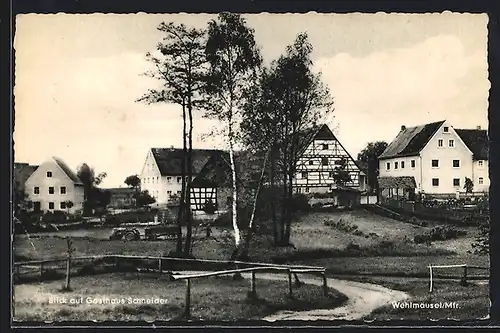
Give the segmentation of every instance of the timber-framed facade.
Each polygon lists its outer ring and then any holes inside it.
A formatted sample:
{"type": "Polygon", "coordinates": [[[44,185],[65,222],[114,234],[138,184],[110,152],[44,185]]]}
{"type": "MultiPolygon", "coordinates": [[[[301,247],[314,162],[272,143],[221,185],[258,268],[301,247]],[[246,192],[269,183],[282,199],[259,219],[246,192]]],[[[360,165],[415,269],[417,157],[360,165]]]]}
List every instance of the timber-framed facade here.
{"type": "Polygon", "coordinates": [[[293,185],[295,193],[324,193],[332,191],[336,184],[335,175],[340,170],[349,175],[349,179],[341,185],[345,187],[362,191],[366,190],[366,175],[348,152],[342,145],[326,124],[314,128],[302,135],[299,158],[297,162],[296,173],[294,179],[293,185]]]}

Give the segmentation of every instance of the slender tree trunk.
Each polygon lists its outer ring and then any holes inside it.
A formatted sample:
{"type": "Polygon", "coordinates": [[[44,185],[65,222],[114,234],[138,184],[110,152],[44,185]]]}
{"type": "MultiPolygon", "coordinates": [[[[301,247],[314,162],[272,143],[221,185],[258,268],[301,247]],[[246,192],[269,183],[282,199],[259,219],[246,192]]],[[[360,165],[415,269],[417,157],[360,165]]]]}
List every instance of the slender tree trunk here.
{"type": "Polygon", "coordinates": [[[297,134],[295,129],[293,129],[290,151],[288,171],[288,190],[287,197],[288,203],[288,208],[286,212],[285,229],[284,234],[284,243],[289,245],[290,241],[291,230],[292,214],[292,210],[293,186],[293,180],[295,172],[295,166],[296,160],[295,156],[296,154],[296,150],[297,140],[295,139],[297,134]]]}
{"type": "Polygon", "coordinates": [[[287,136],[288,132],[288,127],[285,127],[285,138],[283,146],[284,151],[283,152],[283,166],[282,175],[283,187],[282,212],[279,225],[279,244],[277,244],[282,246],[286,244],[285,235],[285,228],[290,202],[288,195],[288,175],[289,157],[290,159],[289,152],[289,141],[287,136]]]}
{"type": "Polygon", "coordinates": [[[256,209],[258,201],[259,194],[261,189],[264,176],[267,165],[268,159],[270,153],[269,150],[266,154],[263,165],[261,170],[261,174],[259,180],[256,193],[254,198],[252,210],[248,226],[248,230],[245,239],[243,249],[241,255],[243,257],[247,257],[249,249],[251,239],[254,233],[254,221],[256,209]]]}
{"type": "Polygon", "coordinates": [[[270,187],[272,195],[271,202],[271,211],[272,219],[273,235],[274,243],[277,244],[278,242],[278,223],[276,211],[276,200],[278,199],[275,194],[275,182],[276,156],[275,152],[276,146],[276,140],[274,140],[273,145],[271,156],[270,173],[270,187]]]}
{"type": "MultiPolygon", "coordinates": [[[[237,247],[239,246],[241,237],[239,228],[238,224],[237,211],[237,189],[236,168],[234,154],[234,142],[233,134],[234,136],[232,125],[232,117],[230,117],[229,124],[229,150],[231,167],[232,179],[232,189],[233,193],[232,200],[232,222],[234,231],[235,245],[237,247]]],[[[230,110],[230,114],[233,112],[230,110]]]]}
{"type": "Polygon", "coordinates": [[[188,145],[189,145],[187,157],[187,180],[185,214],[187,223],[186,240],[184,246],[184,253],[187,257],[191,254],[192,230],[192,226],[191,201],[191,184],[193,175],[192,150],[192,140],[193,124],[192,105],[191,98],[191,94],[189,91],[188,98],[188,106],[189,126],[188,145]]]}
{"type": "Polygon", "coordinates": [[[182,106],[183,114],[183,156],[181,160],[181,166],[182,170],[181,172],[182,178],[182,182],[181,195],[179,198],[179,207],[177,219],[177,233],[176,251],[179,255],[182,251],[183,244],[182,243],[182,223],[184,219],[185,202],[186,192],[186,169],[187,147],[187,136],[186,121],[187,123],[186,114],[186,106],[184,102],[182,106]]]}

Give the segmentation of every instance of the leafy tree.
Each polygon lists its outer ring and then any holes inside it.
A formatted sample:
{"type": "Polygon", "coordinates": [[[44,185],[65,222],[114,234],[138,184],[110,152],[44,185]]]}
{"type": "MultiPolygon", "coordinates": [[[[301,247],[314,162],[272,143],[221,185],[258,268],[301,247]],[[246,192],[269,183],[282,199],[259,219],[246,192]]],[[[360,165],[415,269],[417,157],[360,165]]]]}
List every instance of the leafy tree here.
{"type": "Polygon", "coordinates": [[[102,203],[99,196],[99,191],[98,187],[107,175],[104,171],[96,175],[95,170],[85,163],[83,163],[78,167],[77,174],[78,177],[82,182],[84,186],[84,205],[83,209],[85,214],[89,214],[92,210],[98,207],[102,207],[102,203]]]}
{"type": "Polygon", "coordinates": [[[351,181],[351,177],[347,169],[347,159],[344,158],[340,160],[333,173],[333,177],[334,181],[337,186],[344,186],[349,182],[351,181]]]}
{"type": "Polygon", "coordinates": [[[374,142],[369,142],[365,148],[358,154],[357,159],[362,162],[366,163],[368,169],[367,172],[367,181],[368,185],[373,192],[378,192],[379,160],[378,162],[378,157],[384,152],[388,145],[388,143],[384,141],[378,141],[374,142]]]}
{"type": "Polygon", "coordinates": [[[467,194],[473,192],[474,185],[472,180],[466,176],[464,184],[464,189],[467,194]]]}
{"type": "Polygon", "coordinates": [[[68,200],[66,201],[64,201],[65,208],[67,209],[67,212],[68,214],[70,210],[73,206],[74,208],[74,203],[72,201],[68,200]]]}
{"type": "Polygon", "coordinates": [[[181,161],[182,177],[182,189],[179,203],[177,241],[176,252],[180,253],[182,249],[182,231],[181,224],[183,219],[187,219],[187,233],[184,248],[184,255],[189,255],[191,250],[192,226],[192,218],[189,212],[190,202],[190,191],[192,176],[192,142],[193,120],[193,109],[201,106],[204,101],[199,91],[204,88],[206,75],[205,42],[206,32],[200,29],[188,28],[183,24],[161,23],[158,30],[164,34],[163,40],[158,44],[157,49],[162,56],[154,56],[148,52],[147,60],[154,64],[156,69],[145,74],[161,81],[163,89],[151,90],[138,100],[150,103],[173,103],[182,106],[183,126],[183,156],[181,161]],[[189,130],[186,128],[189,122],[189,130]]]}
{"type": "Polygon", "coordinates": [[[136,205],[139,207],[143,207],[152,204],[156,202],[155,198],[151,196],[147,190],[139,192],[135,195],[136,205]]]}
{"type": "Polygon", "coordinates": [[[234,230],[234,239],[236,248],[240,246],[241,235],[238,225],[237,210],[238,194],[236,168],[234,150],[238,121],[238,114],[246,98],[245,94],[254,81],[262,60],[255,41],[254,30],[248,27],[245,20],[238,14],[225,12],[219,14],[217,19],[210,21],[208,27],[208,37],[205,50],[206,58],[209,65],[209,73],[206,78],[205,92],[207,97],[206,110],[206,117],[218,119],[226,124],[226,136],[229,148],[232,184],[232,222],[234,230]]]}
{"type": "Polygon", "coordinates": [[[276,110],[280,114],[279,133],[279,144],[281,148],[281,168],[283,189],[282,222],[277,243],[281,245],[289,245],[292,218],[293,180],[296,174],[296,164],[301,152],[297,150],[301,139],[301,135],[304,131],[317,124],[321,117],[333,111],[333,100],[328,89],[321,80],[321,73],[315,73],[312,69],[311,55],[313,48],[308,39],[307,34],[301,33],[297,37],[293,44],[288,46],[284,55],[279,58],[275,65],[275,76],[276,82],[273,86],[275,91],[274,96],[277,106],[276,110]]]}
{"type": "Polygon", "coordinates": [[[139,189],[141,184],[141,180],[138,175],[131,175],[127,177],[126,178],[124,182],[127,186],[131,187],[137,190],[139,189]]]}

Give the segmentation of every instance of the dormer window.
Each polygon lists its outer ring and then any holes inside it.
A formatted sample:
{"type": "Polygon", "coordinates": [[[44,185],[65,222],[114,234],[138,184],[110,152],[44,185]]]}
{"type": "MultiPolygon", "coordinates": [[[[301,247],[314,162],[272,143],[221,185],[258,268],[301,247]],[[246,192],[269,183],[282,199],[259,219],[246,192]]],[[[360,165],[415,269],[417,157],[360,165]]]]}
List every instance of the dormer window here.
{"type": "Polygon", "coordinates": [[[443,133],[449,133],[449,127],[445,126],[444,128],[443,126],[443,133]]]}

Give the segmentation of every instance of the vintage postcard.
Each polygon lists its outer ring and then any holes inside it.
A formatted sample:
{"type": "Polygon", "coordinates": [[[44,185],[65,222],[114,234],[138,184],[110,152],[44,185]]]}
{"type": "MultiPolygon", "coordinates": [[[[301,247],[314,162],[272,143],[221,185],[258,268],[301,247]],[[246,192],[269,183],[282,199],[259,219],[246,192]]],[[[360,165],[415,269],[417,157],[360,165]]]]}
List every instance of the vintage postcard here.
{"type": "Polygon", "coordinates": [[[489,318],[489,179],[487,14],[432,13],[428,14],[241,14],[225,12],[217,14],[25,14],[15,17],[15,103],[13,191],[13,316],[15,325],[31,322],[132,322],[160,325],[214,322],[302,323],[317,321],[370,322],[374,320],[476,320],[489,318]]]}

